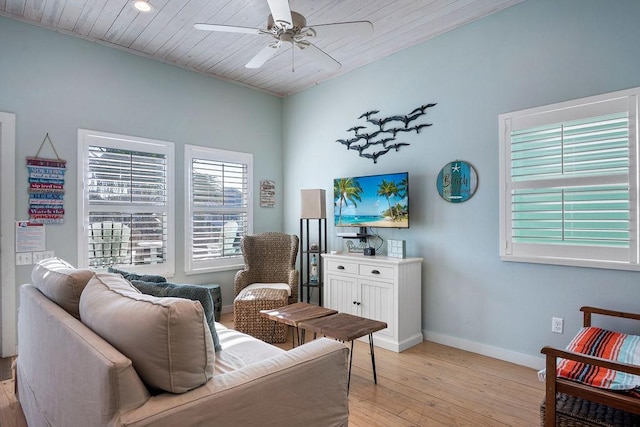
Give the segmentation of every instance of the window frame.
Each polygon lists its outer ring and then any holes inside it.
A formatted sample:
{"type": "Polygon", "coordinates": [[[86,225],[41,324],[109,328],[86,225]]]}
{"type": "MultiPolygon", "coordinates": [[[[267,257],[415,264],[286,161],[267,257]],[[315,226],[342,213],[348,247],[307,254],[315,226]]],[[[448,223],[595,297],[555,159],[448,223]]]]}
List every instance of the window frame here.
{"type": "MultiPolygon", "coordinates": [[[[175,272],[175,143],[166,141],[83,129],[78,129],[78,161],[77,192],[78,198],[77,207],[78,221],[80,225],[78,232],[78,266],[82,268],[89,268],[89,218],[91,210],[89,200],[85,193],[85,184],[88,185],[89,163],[88,159],[89,147],[94,146],[132,151],[162,154],[166,155],[166,200],[164,212],[166,216],[166,247],[165,251],[166,259],[164,263],[158,264],[132,265],[122,266],[126,270],[144,274],[156,274],[171,278],[175,272]]],[[[107,268],[95,268],[99,271],[105,271],[107,268]]]]}
{"type": "MultiPolygon", "coordinates": [[[[499,114],[499,199],[500,257],[504,261],[535,263],[640,271],[640,247],[639,231],[640,211],[638,197],[638,189],[640,185],[638,122],[638,102],[640,98],[640,88],[634,88],[507,113],[499,114]],[[535,127],[569,122],[573,120],[593,118],[615,112],[616,108],[624,108],[628,113],[629,161],[628,181],[629,195],[629,248],[604,248],[593,245],[563,245],[528,243],[513,243],[512,238],[512,216],[511,191],[519,187],[511,178],[511,134],[513,130],[531,129],[535,127]]],[[[599,178],[592,175],[584,178],[582,185],[606,185],[618,180],[613,174],[599,178]]],[[[563,188],[563,178],[550,178],[542,188],[563,188]]]]}
{"type": "Polygon", "coordinates": [[[236,270],[244,267],[244,259],[241,253],[236,256],[200,261],[194,261],[192,248],[193,236],[193,211],[192,164],[192,159],[198,159],[243,164],[247,165],[247,205],[246,210],[247,226],[245,234],[253,234],[253,196],[254,192],[253,173],[253,154],[208,147],[186,144],[184,157],[185,179],[185,238],[184,242],[185,252],[185,274],[196,274],[221,271],[236,270]]]}

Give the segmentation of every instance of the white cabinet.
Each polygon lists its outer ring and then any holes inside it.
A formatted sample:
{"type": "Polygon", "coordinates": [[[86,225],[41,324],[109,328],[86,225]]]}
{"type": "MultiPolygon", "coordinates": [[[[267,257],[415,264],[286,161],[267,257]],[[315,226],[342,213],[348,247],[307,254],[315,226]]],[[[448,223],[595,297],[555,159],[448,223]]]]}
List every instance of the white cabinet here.
{"type": "Polygon", "coordinates": [[[360,254],[322,254],[324,281],[324,306],[339,311],[385,322],[388,328],[374,333],[374,344],[383,348],[398,352],[402,351],[419,343],[423,340],[421,325],[421,270],[422,258],[409,258],[401,259],[382,256],[364,256],[360,254]]]}

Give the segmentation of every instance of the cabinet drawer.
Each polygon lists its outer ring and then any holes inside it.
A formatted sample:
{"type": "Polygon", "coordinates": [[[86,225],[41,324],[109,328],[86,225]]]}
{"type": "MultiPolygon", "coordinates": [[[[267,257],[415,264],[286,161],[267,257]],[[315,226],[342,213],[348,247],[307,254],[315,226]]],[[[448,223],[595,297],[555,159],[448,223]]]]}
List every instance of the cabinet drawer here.
{"type": "Polygon", "coordinates": [[[366,264],[359,264],[359,275],[365,277],[384,279],[388,279],[393,280],[395,276],[395,268],[391,267],[382,266],[366,264]]]}
{"type": "Polygon", "coordinates": [[[329,260],[328,263],[328,273],[339,273],[358,274],[358,268],[357,264],[345,262],[329,260]]]}

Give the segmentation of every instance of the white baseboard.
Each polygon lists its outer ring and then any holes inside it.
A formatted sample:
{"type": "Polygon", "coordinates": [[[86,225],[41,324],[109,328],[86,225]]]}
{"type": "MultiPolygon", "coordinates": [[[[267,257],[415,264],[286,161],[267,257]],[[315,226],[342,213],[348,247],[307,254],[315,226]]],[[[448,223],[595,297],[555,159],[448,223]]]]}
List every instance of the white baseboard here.
{"type": "MultiPolygon", "coordinates": [[[[471,352],[531,368],[539,371],[545,367],[545,360],[543,356],[538,357],[516,352],[471,341],[443,334],[423,330],[422,333],[425,340],[471,352]]],[[[222,314],[233,313],[233,305],[224,305],[221,310],[222,314]]]]}
{"type": "Polygon", "coordinates": [[[423,330],[423,335],[426,340],[467,351],[528,367],[537,370],[545,368],[545,360],[543,356],[538,357],[512,351],[454,337],[438,333],[423,330]]]}

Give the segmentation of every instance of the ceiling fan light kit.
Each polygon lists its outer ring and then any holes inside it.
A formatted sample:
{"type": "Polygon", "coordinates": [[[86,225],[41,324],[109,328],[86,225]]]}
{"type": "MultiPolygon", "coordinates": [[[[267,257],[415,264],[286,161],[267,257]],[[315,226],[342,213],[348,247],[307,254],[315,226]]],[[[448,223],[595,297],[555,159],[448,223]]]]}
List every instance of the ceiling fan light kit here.
{"type": "Polygon", "coordinates": [[[145,0],[136,0],[132,2],[132,6],[137,10],[141,12],[147,13],[153,11],[153,7],[149,1],[145,0]]]}
{"type": "Polygon", "coordinates": [[[306,39],[320,37],[366,36],[373,33],[373,24],[368,21],[345,22],[325,24],[307,27],[306,18],[301,14],[290,10],[288,0],[267,0],[271,13],[267,19],[267,29],[252,28],[217,24],[196,23],[194,29],[209,31],[264,35],[272,37],[275,41],[262,48],[244,67],[249,68],[259,68],[275,55],[283,42],[290,43],[292,48],[296,47],[305,52],[306,56],[313,60],[326,70],[334,71],[342,67],[338,61],[306,39]]]}

